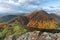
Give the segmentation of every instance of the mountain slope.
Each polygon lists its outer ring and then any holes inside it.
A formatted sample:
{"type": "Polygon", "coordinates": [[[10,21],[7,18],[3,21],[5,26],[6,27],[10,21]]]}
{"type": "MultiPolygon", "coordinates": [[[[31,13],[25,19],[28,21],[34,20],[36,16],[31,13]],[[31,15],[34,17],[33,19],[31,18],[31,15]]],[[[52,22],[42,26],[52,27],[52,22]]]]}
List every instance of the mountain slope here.
{"type": "Polygon", "coordinates": [[[18,17],[17,15],[18,22],[19,20],[22,24],[27,25],[27,24],[29,21],[29,19],[25,16],[23,16],[19,15],[18,17]]]}
{"type": "Polygon", "coordinates": [[[60,25],[60,16],[56,15],[58,14],[53,13],[49,14],[55,19],[57,20],[60,25]]]}
{"type": "Polygon", "coordinates": [[[0,17],[0,28],[2,28],[6,25],[8,25],[16,21],[16,20],[20,22],[25,25],[27,25],[28,21],[29,21],[28,18],[22,15],[8,15],[6,16],[0,17]]]}
{"type": "Polygon", "coordinates": [[[43,19],[47,19],[48,17],[47,16],[49,16],[49,14],[43,10],[34,11],[34,12],[24,15],[30,19],[33,19],[33,17],[35,17],[36,16],[39,17],[39,18],[42,17],[43,19]],[[41,16],[39,17],[39,16],[41,16]]]}
{"type": "Polygon", "coordinates": [[[58,16],[56,12],[56,14],[54,13],[49,14],[55,18],[55,19],[60,20],[60,16],[59,15],[58,16]]]}
{"type": "Polygon", "coordinates": [[[8,22],[9,21],[16,17],[15,15],[8,15],[6,16],[0,17],[0,23],[8,22]]]}
{"type": "Polygon", "coordinates": [[[29,27],[42,29],[56,29],[57,28],[57,24],[58,24],[57,20],[56,20],[46,12],[44,10],[40,10],[38,11],[32,12],[30,18],[31,19],[29,23],[26,25],[29,27]]]}

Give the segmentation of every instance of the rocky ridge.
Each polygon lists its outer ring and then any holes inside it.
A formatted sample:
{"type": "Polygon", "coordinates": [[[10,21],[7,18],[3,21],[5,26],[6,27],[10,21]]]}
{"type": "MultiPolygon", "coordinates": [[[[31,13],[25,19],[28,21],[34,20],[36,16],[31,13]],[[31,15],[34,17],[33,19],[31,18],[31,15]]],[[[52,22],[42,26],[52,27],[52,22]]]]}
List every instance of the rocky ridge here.
{"type": "Polygon", "coordinates": [[[5,39],[8,40],[6,39],[11,40],[60,40],[60,33],[55,33],[43,32],[42,33],[39,31],[32,31],[34,32],[29,32],[25,34],[20,36],[20,37],[16,39],[14,35],[10,35],[5,39]]]}

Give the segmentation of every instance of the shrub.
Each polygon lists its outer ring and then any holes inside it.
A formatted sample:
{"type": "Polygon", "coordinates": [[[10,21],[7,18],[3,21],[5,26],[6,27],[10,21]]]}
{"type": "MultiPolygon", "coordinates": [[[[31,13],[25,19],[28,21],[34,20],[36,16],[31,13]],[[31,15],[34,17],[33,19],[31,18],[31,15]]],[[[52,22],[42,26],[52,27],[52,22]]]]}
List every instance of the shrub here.
{"type": "Polygon", "coordinates": [[[17,21],[13,23],[13,31],[15,36],[18,37],[23,34],[27,32],[28,31],[23,24],[17,21]]]}

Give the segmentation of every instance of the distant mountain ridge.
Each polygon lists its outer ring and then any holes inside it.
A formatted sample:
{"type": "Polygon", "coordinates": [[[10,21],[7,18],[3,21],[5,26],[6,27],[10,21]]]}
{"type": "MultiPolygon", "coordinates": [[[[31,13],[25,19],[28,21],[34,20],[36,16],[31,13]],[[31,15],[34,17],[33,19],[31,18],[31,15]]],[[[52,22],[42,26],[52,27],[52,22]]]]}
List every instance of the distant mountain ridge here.
{"type": "Polygon", "coordinates": [[[7,22],[9,21],[10,22],[8,23],[13,22],[17,20],[28,27],[28,28],[32,27],[33,28],[46,29],[55,29],[59,28],[58,25],[60,26],[60,24],[59,20],[56,20],[60,18],[57,18],[54,14],[52,15],[53,14],[48,14],[46,11],[42,10],[38,10],[33,12],[32,13],[20,15],[12,15],[4,16],[0,18],[0,20],[1,18],[0,23],[7,22]],[[14,20],[14,18],[15,18],[15,19],[14,20]],[[12,19],[13,19],[13,20],[12,21],[12,19]]]}
{"type": "Polygon", "coordinates": [[[7,22],[16,17],[15,15],[8,15],[6,16],[0,17],[0,23],[2,23],[7,22]]]}
{"type": "Polygon", "coordinates": [[[60,16],[60,13],[54,13],[58,16],[60,16]]]}
{"type": "Polygon", "coordinates": [[[60,20],[60,15],[59,15],[56,13],[51,13],[50,15],[54,17],[55,19],[60,20]]]}

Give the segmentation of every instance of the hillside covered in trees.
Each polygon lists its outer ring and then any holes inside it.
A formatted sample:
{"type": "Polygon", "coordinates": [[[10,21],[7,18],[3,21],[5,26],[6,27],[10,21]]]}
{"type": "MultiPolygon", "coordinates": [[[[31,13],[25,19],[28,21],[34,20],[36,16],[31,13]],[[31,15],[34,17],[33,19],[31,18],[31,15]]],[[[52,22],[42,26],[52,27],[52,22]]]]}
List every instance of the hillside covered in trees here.
{"type": "Polygon", "coordinates": [[[1,22],[0,22],[0,40],[6,40],[7,39],[7,36],[12,35],[12,34],[15,35],[16,38],[17,38],[23,34],[27,33],[27,32],[31,31],[31,28],[32,30],[38,30],[39,29],[40,32],[41,30],[46,29],[44,30],[45,31],[45,30],[47,31],[48,30],[48,31],[50,30],[52,31],[55,32],[56,30],[60,30],[60,21],[55,18],[56,17],[51,15],[51,14],[48,14],[46,11],[43,10],[34,11],[35,12],[29,13],[29,14],[25,14],[25,15],[17,15],[15,16],[15,15],[8,15],[8,16],[4,16],[0,18],[1,20],[0,20],[1,22]],[[54,30],[52,30],[53,28],[54,30]],[[48,30],[48,29],[50,29],[48,30]]]}
{"type": "Polygon", "coordinates": [[[58,29],[59,22],[57,21],[59,20],[57,20],[52,16],[46,12],[42,10],[39,10],[31,13],[29,18],[31,19],[27,25],[29,27],[37,28],[42,29],[58,29]]]}

